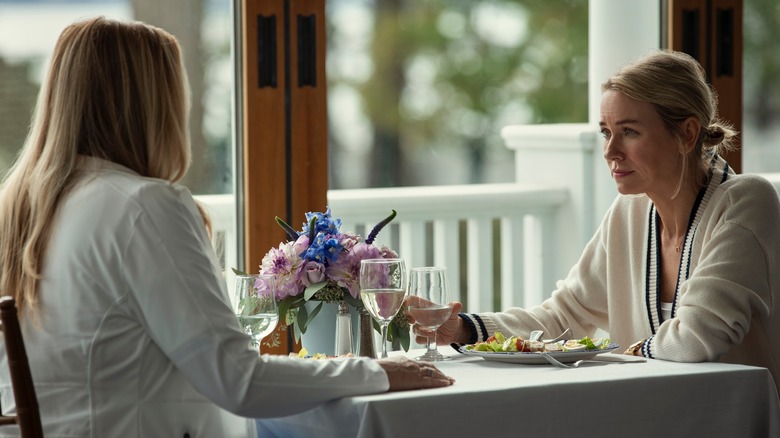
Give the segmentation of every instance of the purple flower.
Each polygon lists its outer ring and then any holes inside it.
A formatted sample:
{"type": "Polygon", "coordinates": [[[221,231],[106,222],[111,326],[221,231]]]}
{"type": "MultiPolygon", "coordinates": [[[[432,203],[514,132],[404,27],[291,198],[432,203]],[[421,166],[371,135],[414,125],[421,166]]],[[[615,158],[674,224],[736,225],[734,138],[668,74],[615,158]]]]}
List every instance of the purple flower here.
{"type": "Polygon", "coordinates": [[[354,246],[362,240],[359,235],[347,232],[341,233],[341,238],[340,243],[345,251],[351,251],[354,246]]]}
{"type": "MultiPolygon", "coordinates": [[[[378,248],[355,233],[341,233],[342,220],[333,218],[329,207],[324,213],[316,212],[306,213],[306,221],[300,234],[278,218],[277,222],[294,241],[280,244],[278,248],[271,249],[263,258],[260,268],[260,273],[273,275],[278,299],[300,295],[306,287],[325,282],[331,282],[342,288],[347,289],[352,297],[357,298],[360,292],[359,277],[361,260],[369,258],[398,258],[397,252],[385,246],[378,248]]],[[[377,233],[395,217],[395,211],[372,230],[371,239],[375,238],[377,233]]],[[[263,284],[260,288],[270,289],[263,284]]]]}
{"type": "Polygon", "coordinates": [[[297,255],[302,257],[302,254],[306,251],[309,246],[309,239],[307,235],[303,234],[293,243],[293,250],[297,255]]]}
{"type": "Polygon", "coordinates": [[[399,257],[398,253],[388,247],[384,245],[381,246],[380,250],[382,257],[383,258],[399,258],[399,257]]]}
{"type": "Polygon", "coordinates": [[[374,246],[361,242],[354,245],[351,250],[342,255],[339,259],[326,268],[326,275],[340,286],[348,289],[350,294],[353,298],[357,298],[360,292],[359,277],[361,260],[371,258],[381,258],[381,252],[374,246]]]}
{"type": "Polygon", "coordinates": [[[325,273],[325,267],[323,264],[313,261],[306,261],[303,266],[300,272],[300,281],[306,287],[323,282],[326,278],[325,273]]]}
{"type": "Polygon", "coordinates": [[[277,298],[282,299],[288,296],[294,296],[300,293],[302,289],[302,284],[299,280],[299,272],[303,264],[303,261],[295,249],[296,243],[289,242],[280,244],[278,248],[271,249],[264,257],[260,266],[260,274],[270,274],[275,277],[277,298]]]}

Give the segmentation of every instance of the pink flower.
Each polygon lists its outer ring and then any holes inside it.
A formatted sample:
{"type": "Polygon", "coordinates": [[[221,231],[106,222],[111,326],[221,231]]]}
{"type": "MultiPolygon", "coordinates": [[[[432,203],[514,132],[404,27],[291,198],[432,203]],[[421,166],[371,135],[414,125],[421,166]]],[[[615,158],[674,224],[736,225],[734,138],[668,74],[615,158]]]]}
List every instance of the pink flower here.
{"type": "Polygon", "coordinates": [[[326,280],[325,267],[323,264],[313,261],[306,261],[300,272],[301,281],[304,286],[308,287],[314,284],[320,283],[326,280]]]}
{"type": "Polygon", "coordinates": [[[381,246],[380,250],[382,257],[383,258],[399,258],[399,257],[398,253],[384,245],[381,246]]]}
{"type": "Polygon", "coordinates": [[[344,232],[341,236],[340,244],[341,244],[344,250],[348,252],[352,250],[355,245],[360,242],[360,236],[352,233],[344,232]]]}
{"type": "Polygon", "coordinates": [[[299,257],[309,246],[309,239],[307,235],[301,235],[293,244],[292,252],[293,250],[299,257]]]}
{"type": "Polygon", "coordinates": [[[303,264],[302,260],[295,248],[295,244],[290,242],[280,244],[278,248],[271,249],[263,258],[260,267],[260,274],[270,274],[275,277],[277,298],[282,299],[288,296],[294,296],[300,293],[303,287],[299,279],[299,272],[303,264]]]}
{"type": "Polygon", "coordinates": [[[361,260],[371,258],[381,258],[381,253],[375,246],[367,244],[363,242],[359,242],[354,245],[351,250],[340,256],[338,260],[326,269],[326,275],[332,280],[336,282],[338,286],[347,288],[353,298],[357,298],[360,292],[359,277],[361,260]]]}

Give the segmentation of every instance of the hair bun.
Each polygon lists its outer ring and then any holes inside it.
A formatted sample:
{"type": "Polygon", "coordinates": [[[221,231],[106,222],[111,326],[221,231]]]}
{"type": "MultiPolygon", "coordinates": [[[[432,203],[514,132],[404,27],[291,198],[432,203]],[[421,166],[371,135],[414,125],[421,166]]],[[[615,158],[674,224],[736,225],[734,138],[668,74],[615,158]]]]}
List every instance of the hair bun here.
{"type": "Polygon", "coordinates": [[[705,129],[705,144],[713,145],[717,145],[721,143],[725,139],[726,133],[722,127],[718,125],[711,125],[705,129]]]}

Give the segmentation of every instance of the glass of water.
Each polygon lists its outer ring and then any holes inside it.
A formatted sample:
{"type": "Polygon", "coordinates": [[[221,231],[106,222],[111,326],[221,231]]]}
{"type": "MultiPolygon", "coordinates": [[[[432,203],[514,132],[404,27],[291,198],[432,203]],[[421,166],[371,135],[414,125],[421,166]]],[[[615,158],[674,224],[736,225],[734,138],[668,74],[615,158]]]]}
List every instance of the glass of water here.
{"type": "Polygon", "coordinates": [[[408,304],[408,312],[414,319],[415,325],[428,333],[426,353],[414,359],[425,361],[435,361],[450,360],[449,356],[442,355],[437,349],[436,330],[452,316],[452,310],[450,303],[450,294],[446,267],[421,267],[411,269],[408,304]]]}
{"type": "Polygon", "coordinates": [[[400,310],[404,301],[407,290],[407,273],[404,260],[396,258],[387,259],[365,259],[361,261],[359,278],[362,302],[368,311],[381,327],[382,339],[381,358],[388,358],[387,347],[387,333],[389,324],[400,310]]]}
{"type": "Polygon", "coordinates": [[[258,349],[263,338],[267,336],[276,328],[279,319],[277,298],[275,292],[275,281],[272,275],[253,274],[251,275],[238,275],[236,279],[235,300],[235,312],[242,328],[251,338],[251,346],[258,349]]]}

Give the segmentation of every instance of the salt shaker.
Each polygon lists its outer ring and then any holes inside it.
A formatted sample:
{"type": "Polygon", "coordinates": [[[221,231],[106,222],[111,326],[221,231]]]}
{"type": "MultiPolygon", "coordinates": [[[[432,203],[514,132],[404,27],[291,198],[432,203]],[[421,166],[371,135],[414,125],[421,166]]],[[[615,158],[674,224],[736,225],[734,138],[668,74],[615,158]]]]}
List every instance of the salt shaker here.
{"type": "Polygon", "coordinates": [[[339,356],[351,354],[353,342],[352,336],[351,317],[348,305],[345,301],[341,301],[338,306],[338,311],[336,319],[335,355],[339,356]]]}

